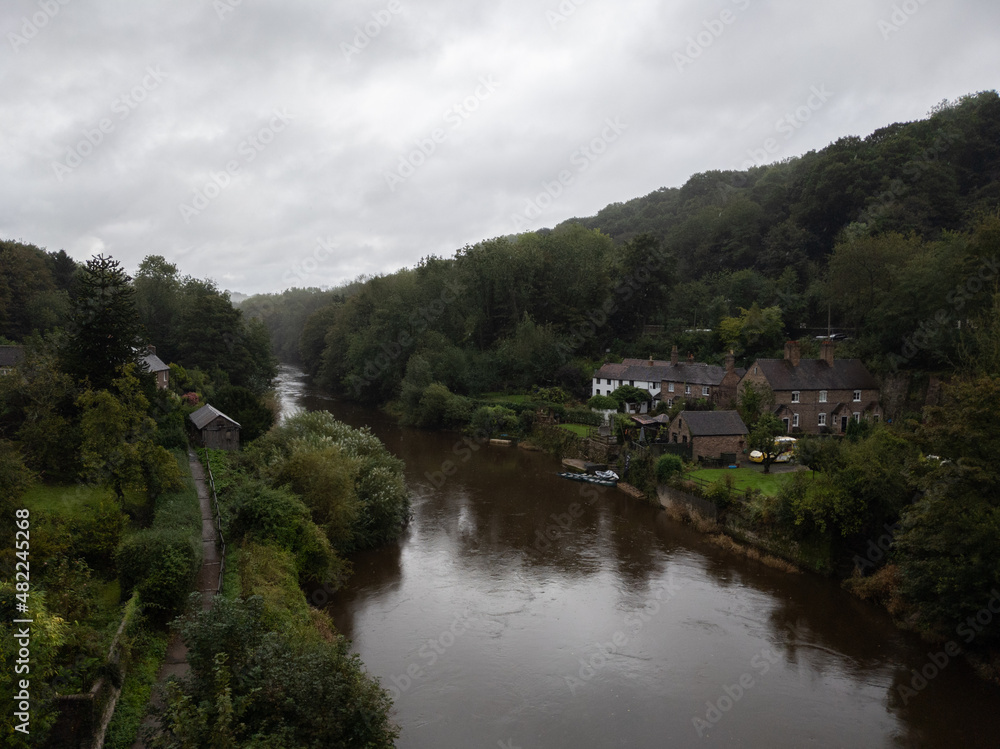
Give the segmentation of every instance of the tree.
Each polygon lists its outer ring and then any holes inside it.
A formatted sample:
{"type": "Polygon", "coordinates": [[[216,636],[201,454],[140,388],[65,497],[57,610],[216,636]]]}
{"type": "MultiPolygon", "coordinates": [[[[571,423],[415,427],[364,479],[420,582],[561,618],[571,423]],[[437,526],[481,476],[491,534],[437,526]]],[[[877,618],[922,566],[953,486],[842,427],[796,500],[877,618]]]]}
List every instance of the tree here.
{"type": "Polygon", "coordinates": [[[148,414],[149,402],[143,394],[133,365],[127,365],[113,382],[115,394],[108,390],[86,390],[76,401],[82,410],[81,423],[82,442],[81,455],[84,471],[87,478],[112,489],[120,502],[124,501],[126,490],[146,492],[154,498],[164,491],[180,486],[180,473],[175,460],[168,451],[156,444],[156,423],[148,414]]]}
{"type": "Polygon", "coordinates": [[[74,400],[77,392],[70,376],[59,370],[58,353],[58,338],[52,337],[46,340],[32,338],[26,347],[25,357],[14,372],[0,378],[0,433],[19,441],[27,462],[32,469],[48,477],[65,476],[76,471],[79,439],[72,421],[75,414],[74,400]]]}
{"type": "Polygon", "coordinates": [[[780,347],[784,333],[781,307],[777,306],[762,308],[755,302],[749,309],[741,308],[739,316],[725,318],[720,322],[719,334],[726,348],[738,351],[741,355],[751,358],[780,347]]]}
{"type": "Polygon", "coordinates": [[[653,400],[650,393],[643,389],[628,385],[623,385],[616,388],[609,397],[613,399],[621,406],[628,404],[637,406],[643,403],[649,403],[653,400]]]}
{"type": "Polygon", "coordinates": [[[135,291],[128,276],[118,261],[98,254],[87,263],[80,277],[80,292],[73,309],[69,339],[66,351],[66,370],[80,380],[88,380],[93,389],[108,389],[120,368],[129,363],[138,364],[141,343],[140,326],[135,306],[135,291]]]}
{"type": "MultiPolygon", "coordinates": [[[[927,467],[919,480],[924,493],[918,502],[904,512],[898,544],[904,594],[915,604],[922,622],[928,627],[952,627],[957,620],[976,615],[991,598],[993,588],[1000,586],[1000,472],[996,459],[1000,444],[1000,376],[984,375],[960,380],[942,389],[943,405],[926,409],[926,419],[914,436],[920,447],[939,458],[921,463],[927,467]]],[[[985,636],[996,638],[1000,633],[995,621],[985,636]]]]}
{"type": "Polygon", "coordinates": [[[785,432],[783,423],[775,416],[769,413],[764,413],[757,420],[749,435],[748,444],[751,450],[756,450],[762,453],[763,459],[764,473],[769,473],[770,467],[779,453],[779,448],[775,438],[785,432]]]}
{"type": "Polygon", "coordinates": [[[159,712],[161,732],[149,744],[156,749],[197,749],[210,746],[218,749],[300,747],[391,749],[398,732],[388,718],[392,699],[364,670],[357,655],[351,655],[347,641],[338,635],[332,642],[297,642],[286,632],[269,632],[265,622],[264,606],[259,598],[229,600],[219,597],[210,609],[193,611],[179,621],[178,628],[189,651],[190,675],[171,684],[166,704],[159,712]]]}
{"type": "Polygon", "coordinates": [[[215,393],[213,403],[217,408],[240,424],[240,436],[242,444],[247,444],[266,433],[274,424],[274,415],[261,399],[250,390],[244,387],[231,385],[218,388],[215,393]]]}
{"type": "Polygon", "coordinates": [[[159,255],[149,255],[139,265],[133,284],[136,291],[136,303],[137,313],[150,342],[156,345],[160,357],[167,361],[174,359],[177,353],[177,324],[181,309],[181,292],[182,286],[177,267],[159,255]]]}
{"type": "Polygon", "coordinates": [[[737,409],[743,421],[752,432],[760,417],[775,403],[774,394],[770,387],[765,384],[756,384],[747,380],[740,388],[737,398],[737,409]]]}

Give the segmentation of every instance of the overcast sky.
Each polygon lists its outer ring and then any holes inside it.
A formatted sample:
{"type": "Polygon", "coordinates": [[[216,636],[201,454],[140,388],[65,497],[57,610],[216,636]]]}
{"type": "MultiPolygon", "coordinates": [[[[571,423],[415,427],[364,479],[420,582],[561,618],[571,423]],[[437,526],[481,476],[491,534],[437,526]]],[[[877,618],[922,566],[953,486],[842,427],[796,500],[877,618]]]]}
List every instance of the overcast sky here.
{"type": "Polygon", "coordinates": [[[102,251],[122,261],[131,273],[146,254],[162,254],[186,273],[250,294],[295,286],[333,286],[363,274],[385,273],[490,237],[539,228],[685,182],[693,173],[766,163],[824,147],[843,135],[865,135],[886,124],[923,118],[937,102],[996,87],[1000,81],[1000,5],[994,0],[840,0],[834,3],[797,0],[495,0],[489,3],[452,0],[141,0],[1,0],[0,22],[0,236],[67,252],[80,261],[102,251]]]}

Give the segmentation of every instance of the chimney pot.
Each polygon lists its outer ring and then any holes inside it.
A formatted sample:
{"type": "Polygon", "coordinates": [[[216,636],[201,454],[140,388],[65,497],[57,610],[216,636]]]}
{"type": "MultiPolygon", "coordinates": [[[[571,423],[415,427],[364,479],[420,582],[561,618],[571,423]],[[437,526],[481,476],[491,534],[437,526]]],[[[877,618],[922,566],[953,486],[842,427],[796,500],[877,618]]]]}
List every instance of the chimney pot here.
{"type": "Polygon", "coordinates": [[[785,349],[784,358],[791,363],[793,367],[797,367],[799,365],[801,358],[801,347],[799,341],[788,341],[785,345],[785,349]]]}
{"type": "Polygon", "coordinates": [[[825,361],[831,368],[834,364],[834,353],[835,345],[834,341],[828,339],[821,342],[821,359],[825,361]]]}

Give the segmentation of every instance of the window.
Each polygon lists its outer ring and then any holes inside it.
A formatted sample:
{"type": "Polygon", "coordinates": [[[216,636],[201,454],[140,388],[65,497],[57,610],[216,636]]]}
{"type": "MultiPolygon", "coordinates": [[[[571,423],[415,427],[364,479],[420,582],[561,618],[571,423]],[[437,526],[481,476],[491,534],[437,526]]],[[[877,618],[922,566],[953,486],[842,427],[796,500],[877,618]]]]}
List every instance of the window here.
{"type": "Polygon", "coordinates": [[[791,395],[791,402],[794,403],[799,403],[800,401],[800,392],[798,391],[793,391],[791,395]]]}
{"type": "Polygon", "coordinates": [[[667,405],[668,407],[672,407],[673,405],[673,398],[668,398],[667,401],[667,405]]]}
{"type": "Polygon", "coordinates": [[[686,395],[690,395],[691,393],[691,386],[689,385],[685,385],[685,393],[686,395]]]}
{"type": "Polygon", "coordinates": [[[878,423],[880,419],[880,415],[876,413],[877,414],[873,414],[873,419],[875,423],[878,423]]]}
{"type": "Polygon", "coordinates": [[[672,382],[670,383],[668,383],[668,392],[673,393],[674,391],[674,383],[672,382]]]}
{"type": "Polygon", "coordinates": [[[825,390],[821,390],[819,394],[819,402],[822,403],[826,403],[827,399],[828,391],[825,390]]]}
{"type": "Polygon", "coordinates": [[[820,413],[818,416],[818,425],[821,426],[826,426],[826,413],[820,413]]]}
{"type": "Polygon", "coordinates": [[[853,414],[853,418],[855,422],[860,422],[860,416],[861,416],[859,412],[854,412],[853,414]]]}
{"type": "Polygon", "coordinates": [[[754,369],[754,373],[755,375],[758,374],[758,367],[755,366],[754,369]]]}
{"type": "Polygon", "coordinates": [[[630,380],[629,383],[630,386],[634,387],[634,380],[630,380]]]}
{"type": "Polygon", "coordinates": [[[860,390],[855,390],[853,394],[853,401],[856,402],[860,402],[861,400],[862,395],[862,391],[860,390]]]}
{"type": "Polygon", "coordinates": [[[705,396],[709,396],[710,394],[710,387],[708,386],[703,386],[702,389],[702,395],[705,396]]]}
{"type": "Polygon", "coordinates": [[[798,428],[799,426],[799,416],[798,412],[793,414],[792,427],[794,428],[798,428]]]}
{"type": "Polygon", "coordinates": [[[606,383],[607,385],[611,385],[612,384],[611,379],[606,379],[606,383]]]}

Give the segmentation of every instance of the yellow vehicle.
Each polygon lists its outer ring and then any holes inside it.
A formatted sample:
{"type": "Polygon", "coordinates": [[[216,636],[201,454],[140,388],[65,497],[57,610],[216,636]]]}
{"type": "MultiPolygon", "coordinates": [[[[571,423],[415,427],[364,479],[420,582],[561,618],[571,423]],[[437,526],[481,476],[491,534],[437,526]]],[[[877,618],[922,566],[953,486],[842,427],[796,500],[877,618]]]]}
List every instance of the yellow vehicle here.
{"type": "MultiPolygon", "coordinates": [[[[776,463],[788,463],[793,459],[797,440],[794,438],[786,436],[777,436],[774,442],[777,454],[773,462],[776,463]]],[[[763,463],[764,459],[764,454],[757,450],[754,450],[749,453],[749,461],[756,463],[763,463]]]]}

